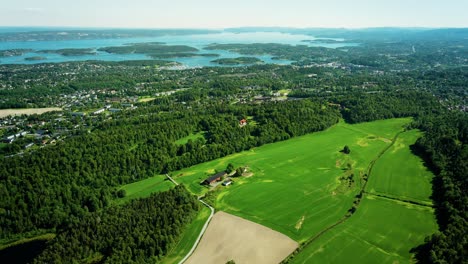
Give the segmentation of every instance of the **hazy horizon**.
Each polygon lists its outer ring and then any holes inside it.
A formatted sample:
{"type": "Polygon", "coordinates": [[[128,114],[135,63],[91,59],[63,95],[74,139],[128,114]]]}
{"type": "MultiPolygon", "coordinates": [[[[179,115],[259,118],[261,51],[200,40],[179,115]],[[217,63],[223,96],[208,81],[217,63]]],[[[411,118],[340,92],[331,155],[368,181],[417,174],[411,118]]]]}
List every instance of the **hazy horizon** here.
{"type": "Polygon", "coordinates": [[[313,0],[270,1],[262,0],[239,0],[235,2],[208,0],[193,1],[179,0],[165,1],[137,0],[130,2],[123,0],[102,0],[95,2],[91,0],[73,1],[63,1],[45,0],[40,2],[31,0],[20,0],[3,3],[0,12],[0,27],[48,27],[71,28],[94,28],[109,29],[118,28],[141,29],[220,29],[244,27],[324,28],[344,28],[351,29],[374,28],[464,28],[468,27],[468,19],[465,12],[468,8],[468,1],[450,0],[444,1],[430,0],[419,3],[415,1],[395,0],[390,2],[381,0],[357,0],[353,1],[329,0],[325,2],[313,0]]]}

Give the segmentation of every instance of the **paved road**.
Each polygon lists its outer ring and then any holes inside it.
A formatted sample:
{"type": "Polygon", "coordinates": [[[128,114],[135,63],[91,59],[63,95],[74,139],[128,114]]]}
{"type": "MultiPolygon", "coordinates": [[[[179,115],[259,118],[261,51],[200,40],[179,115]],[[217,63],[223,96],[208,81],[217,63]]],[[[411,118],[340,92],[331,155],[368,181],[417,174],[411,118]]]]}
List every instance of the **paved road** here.
{"type": "MultiPolygon", "coordinates": [[[[198,245],[200,241],[208,226],[208,225],[212,218],[214,214],[214,208],[209,205],[202,200],[200,198],[199,200],[203,205],[208,207],[211,211],[210,215],[204,225],[199,235],[196,240],[188,254],[178,263],[180,264],[184,263],[193,253],[198,245]]],[[[166,173],[166,177],[172,182],[176,185],[179,185],[176,181],[167,174],[166,173]]]]}

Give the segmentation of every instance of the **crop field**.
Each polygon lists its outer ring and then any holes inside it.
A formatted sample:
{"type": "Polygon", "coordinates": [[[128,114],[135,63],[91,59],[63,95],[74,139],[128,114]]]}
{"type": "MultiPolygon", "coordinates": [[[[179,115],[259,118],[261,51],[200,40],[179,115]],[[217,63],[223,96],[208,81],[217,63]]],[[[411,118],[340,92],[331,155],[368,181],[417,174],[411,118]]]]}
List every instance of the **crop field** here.
{"type": "Polygon", "coordinates": [[[411,261],[410,249],[423,243],[425,237],[437,231],[437,226],[433,210],[430,206],[424,206],[424,204],[431,205],[430,201],[432,173],[424,167],[421,159],[411,153],[410,145],[414,143],[420,135],[420,131],[412,130],[400,134],[394,145],[376,162],[370,176],[366,191],[387,197],[381,197],[370,194],[366,194],[355,214],[346,221],[328,232],[305,248],[302,252],[293,259],[292,263],[407,263],[411,261]],[[423,205],[412,204],[404,201],[418,202],[423,205]]]}
{"type": "Polygon", "coordinates": [[[429,207],[406,203],[370,195],[366,195],[356,213],[345,222],[326,233],[308,246],[295,257],[291,263],[409,263],[411,259],[410,249],[423,243],[425,237],[433,233],[437,228],[433,212],[429,207]]]}
{"type": "Polygon", "coordinates": [[[430,196],[432,192],[431,185],[431,180],[433,175],[424,165],[422,160],[418,157],[411,153],[409,146],[413,144],[422,134],[416,130],[411,130],[401,134],[395,143],[376,163],[373,169],[367,188],[367,192],[381,194],[401,199],[412,200],[422,202],[431,203],[430,196]]]}
{"type": "Polygon", "coordinates": [[[282,260],[297,248],[298,243],[283,234],[253,222],[222,212],[218,212],[213,217],[207,229],[196,250],[185,263],[190,264],[197,264],[201,263],[208,264],[214,264],[225,263],[232,259],[237,263],[256,263],[261,264],[278,263],[282,260]]]}
{"type": "MultiPolygon", "coordinates": [[[[411,119],[393,119],[353,125],[342,122],[325,131],[311,134],[278,143],[271,144],[171,173],[175,180],[183,184],[192,192],[199,195],[206,193],[209,189],[199,184],[207,177],[225,169],[230,162],[236,167],[247,166],[254,176],[246,178],[235,178],[232,186],[222,189],[215,204],[216,208],[264,225],[285,234],[299,242],[304,241],[325,227],[341,218],[351,206],[354,197],[360,187],[361,177],[371,160],[375,158],[381,150],[390,145],[392,139],[411,119]],[[346,144],[350,147],[351,153],[347,155],[340,152],[346,144]],[[354,182],[339,179],[352,176],[354,182]]],[[[157,185],[156,182],[165,182],[162,175],[144,181],[125,186],[128,196],[132,195],[137,196],[164,189],[165,185],[157,185]]]]}
{"type": "Polygon", "coordinates": [[[265,225],[281,232],[300,242],[304,241],[324,228],[340,219],[352,205],[352,201],[360,186],[361,178],[370,162],[377,156],[380,151],[390,144],[392,137],[402,129],[402,125],[410,120],[401,119],[375,122],[378,126],[373,123],[350,125],[342,123],[324,132],[317,133],[280,143],[269,145],[256,151],[256,155],[249,157],[239,165],[246,163],[253,168],[254,176],[236,183],[227,191],[220,194],[217,200],[216,207],[225,211],[265,225]],[[339,152],[345,144],[351,148],[351,152],[348,156],[339,152]],[[339,179],[353,175],[352,181],[339,179]]]}

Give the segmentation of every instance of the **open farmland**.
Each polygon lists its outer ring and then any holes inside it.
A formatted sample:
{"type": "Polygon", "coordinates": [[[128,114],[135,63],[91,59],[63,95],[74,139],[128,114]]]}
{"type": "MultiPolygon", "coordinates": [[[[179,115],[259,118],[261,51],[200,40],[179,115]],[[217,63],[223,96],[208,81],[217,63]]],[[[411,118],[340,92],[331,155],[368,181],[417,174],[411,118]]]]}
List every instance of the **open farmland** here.
{"type": "MultiPolygon", "coordinates": [[[[365,182],[364,178],[371,163],[375,162],[366,190],[376,192],[375,195],[366,194],[358,208],[357,212],[344,222],[327,232],[305,248],[293,261],[298,263],[323,262],[341,262],[355,254],[356,250],[365,250],[356,261],[373,262],[389,261],[406,262],[411,256],[409,250],[423,242],[425,236],[436,230],[436,226],[432,208],[376,196],[383,195],[393,198],[401,194],[404,199],[412,198],[422,204],[429,204],[431,174],[422,165],[421,160],[410,152],[409,147],[421,134],[416,130],[402,132],[404,127],[411,119],[392,119],[351,125],[341,122],[328,130],[257,148],[198,165],[172,173],[177,182],[182,183],[192,192],[198,195],[206,194],[210,189],[200,185],[200,182],[217,171],[223,171],[230,162],[236,167],[247,166],[252,177],[235,177],[233,185],[226,187],[217,186],[213,201],[216,208],[266,226],[282,233],[299,242],[304,242],[331,225],[341,220],[352,206],[356,195],[365,182]],[[352,152],[347,155],[339,151],[347,144],[352,152]],[[348,241],[341,249],[339,240],[348,241]],[[392,146],[392,140],[399,135],[392,146]]],[[[133,198],[165,189],[170,186],[163,175],[124,187],[133,198]]]]}
{"type": "Polygon", "coordinates": [[[410,250],[424,242],[424,238],[438,230],[432,207],[423,205],[430,205],[431,186],[430,182],[433,176],[423,165],[422,160],[411,153],[410,145],[414,143],[421,134],[416,130],[411,130],[400,134],[395,143],[378,159],[373,168],[366,191],[380,195],[366,194],[355,214],[342,224],[337,226],[310,244],[299,254],[293,259],[292,263],[406,263],[411,261],[412,256],[410,250]]]}
{"type": "Polygon", "coordinates": [[[361,178],[364,174],[369,163],[377,156],[380,151],[390,144],[392,137],[402,129],[402,125],[408,122],[408,118],[353,125],[341,123],[326,131],[317,133],[280,143],[266,146],[258,151],[253,155],[244,159],[233,161],[235,165],[248,164],[254,173],[253,177],[236,182],[233,186],[218,196],[216,207],[220,209],[262,224],[277,230],[300,242],[304,241],[326,227],[342,218],[351,206],[354,197],[360,188],[361,178]],[[339,152],[345,144],[351,148],[351,152],[348,156],[339,152]]]}
{"type": "MultiPolygon", "coordinates": [[[[199,183],[216,171],[224,170],[229,163],[233,163],[235,167],[247,165],[254,176],[246,178],[235,178],[233,185],[221,190],[215,205],[219,209],[264,225],[285,234],[299,242],[304,241],[327,226],[343,217],[352,204],[354,198],[360,187],[360,179],[370,162],[386,147],[390,145],[392,139],[411,119],[393,119],[353,125],[341,122],[328,130],[257,148],[198,165],[172,173],[177,182],[182,183],[192,192],[201,195],[210,190],[199,183]],[[346,144],[350,147],[351,152],[348,156],[340,152],[346,144]],[[354,182],[341,178],[349,176],[353,174],[354,182]]],[[[154,178],[145,180],[138,184],[126,185],[127,193],[133,197],[146,196],[151,192],[163,190],[168,187],[164,185],[154,185],[155,181],[164,182],[164,176],[157,176],[154,178]]]]}
{"type": "Polygon", "coordinates": [[[424,242],[424,238],[434,232],[437,228],[432,208],[400,202],[367,194],[355,214],[342,224],[332,229],[309,245],[294,258],[291,263],[410,263],[411,255],[410,250],[424,242]]]}
{"type": "Polygon", "coordinates": [[[278,263],[294,250],[298,245],[297,243],[286,236],[263,226],[223,212],[217,212],[214,216],[198,247],[194,253],[185,263],[190,264],[199,264],[197,263],[212,264],[225,263],[230,260],[234,260],[237,263],[256,263],[261,264],[278,263]]]}

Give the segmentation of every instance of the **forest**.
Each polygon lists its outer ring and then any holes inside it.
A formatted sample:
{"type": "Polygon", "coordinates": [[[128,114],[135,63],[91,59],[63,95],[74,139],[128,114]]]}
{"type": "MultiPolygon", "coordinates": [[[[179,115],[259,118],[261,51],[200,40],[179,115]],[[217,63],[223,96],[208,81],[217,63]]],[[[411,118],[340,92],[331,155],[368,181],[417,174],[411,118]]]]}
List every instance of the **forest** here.
{"type": "Polygon", "coordinates": [[[185,225],[191,222],[199,209],[200,205],[196,198],[192,195],[182,186],[178,186],[166,192],[154,194],[149,198],[134,200],[123,206],[116,206],[97,212],[88,215],[79,222],[58,230],[57,235],[41,254],[32,263],[72,263],[76,262],[109,263],[123,262],[128,263],[156,263],[180,240],[179,236],[184,229],[185,225]]]}

